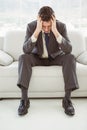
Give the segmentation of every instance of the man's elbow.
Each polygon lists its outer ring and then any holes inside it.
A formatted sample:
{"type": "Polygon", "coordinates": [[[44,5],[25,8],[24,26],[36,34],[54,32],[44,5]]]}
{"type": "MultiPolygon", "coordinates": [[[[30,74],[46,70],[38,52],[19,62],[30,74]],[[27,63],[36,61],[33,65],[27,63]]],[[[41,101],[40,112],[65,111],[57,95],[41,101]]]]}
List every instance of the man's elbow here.
{"type": "Polygon", "coordinates": [[[23,52],[26,53],[27,53],[27,50],[25,46],[23,46],[23,52]]]}
{"type": "Polygon", "coordinates": [[[72,51],[72,46],[70,44],[67,50],[68,53],[71,53],[72,51]]]}

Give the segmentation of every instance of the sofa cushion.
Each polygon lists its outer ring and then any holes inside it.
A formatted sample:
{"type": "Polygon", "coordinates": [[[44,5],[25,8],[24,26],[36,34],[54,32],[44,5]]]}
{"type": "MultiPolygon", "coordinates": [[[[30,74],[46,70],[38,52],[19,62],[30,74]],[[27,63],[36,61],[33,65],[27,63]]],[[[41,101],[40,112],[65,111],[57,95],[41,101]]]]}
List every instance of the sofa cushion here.
{"type": "Polygon", "coordinates": [[[25,32],[20,30],[21,31],[17,30],[12,30],[14,31],[10,31],[6,33],[4,44],[3,49],[5,51],[9,54],[15,59],[13,60],[18,60],[19,56],[19,55],[23,53],[22,49],[23,47],[24,38],[25,36],[25,32]]]}
{"type": "MultiPolygon", "coordinates": [[[[37,77],[54,77],[52,76],[56,77],[55,76],[61,77],[62,75],[62,73],[61,68],[63,67],[57,66],[50,66],[48,67],[44,66],[46,67],[42,66],[38,66],[40,67],[37,66],[35,67],[33,67],[33,71],[32,76],[37,77]],[[58,72],[56,71],[58,68],[58,72]]],[[[8,76],[12,77],[13,76],[17,76],[18,74],[18,61],[16,61],[14,62],[8,66],[5,67],[1,66],[0,67],[0,76],[8,76]]]]}
{"type": "MultiPolygon", "coordinates": [[[[60,66],[48,66],[50,67],[46,66],[45,67],[43,66],[35,66],[37,67],[33,67],[32,75],[29,87],[29,92],[31,92],[35,93],[34,98],[36,94],[38,98],[38,96],[41,97],[43,96],[41,95],[45,93],[44,97],[45,96],[47,95],[49,97],[48,95],[52,93],[56,93],[54,94],[56,97],[58,93],[63,92],[64,92],[64,83],[62,71],[62,67],[60,66]],[[38,93],[39,92],[41,93],[38,93]]],[[[18,75],[18,62],[16,62],[18,61],[14,62],[8,66],[0,66],[0,79],[1,85],[0,89],[1,93],[4,92],[8,93],[10,92],[12,93],[12,97],[14,97],[13,95],[14,91],[16,94],[19,89],[17,91],[16,83],[17,85],[18,75]],[[4,82],[5,81],[7,82],[4,82]]],[[[77,63],[77,74],[80,85],[80,87],[79,91],[81,92],[87,90],[86,84],[87,78],[87,65],[83,65],[79,63],[77,63]]],[[[51,98],[52,96],[52,95],[50,96],[51,98]]],[[[9,98],[9,93],[8,96],[9,98]]],[[[79,93],[78,95],[80,96],[79,93]]]]}
{"type": "Polygon", "coordinates": [[[13,63],[9,65],[4,67],[5,66],[0,66],[0,77],[11,77],[9,78],[16,77],[18,74],[18,61],[14,62],[13,63]]]}
{"type": "MultiPolygon", "coordinates": [[[[34,68],[33,66],[32,77],[43,77],[41,78],[46,77],[44,78],[49,77],[53,77],[51,78],[56,77],[62,77],[63,79],[62,68],[61,66],[35,66],[34,68]]],[[[13,62],[13,63],[9,65],[4,67],[5,66],[0,66],[0,77],[6,76],[7,78],[7,76],[10,77],[14,77],[18,76],[18,61],[17,61],[13,62]]],[[[87,66],[82,65],[84,64],[77,63],[77,69],[76,69],[78,76],[87,76],[87,66]]]]}
{"type": "Polygon", "coordinates": [[[77,60],[80,64],[81,63],[85,65],[87,65],[87,51],[83,52],[79,57],[78,55],[77,60]]]}
{"type": "Polygon", "coordinates": [[[13,58],[9,55],[3,51],[1,49],[0,51],[0,65],[6,66],[7,65],[11,64],[13,62],[13,58]]]}
{"type": "Polygon", "coordinates": [[[84,38],[81,32],[79,31],[81,30],[71,29],[73,30],[68,30],[68,35],[71,42],[72,48],[72,54],[76,57],[77,57],[81,54],[86,50],[86,46],[84,38]]]}

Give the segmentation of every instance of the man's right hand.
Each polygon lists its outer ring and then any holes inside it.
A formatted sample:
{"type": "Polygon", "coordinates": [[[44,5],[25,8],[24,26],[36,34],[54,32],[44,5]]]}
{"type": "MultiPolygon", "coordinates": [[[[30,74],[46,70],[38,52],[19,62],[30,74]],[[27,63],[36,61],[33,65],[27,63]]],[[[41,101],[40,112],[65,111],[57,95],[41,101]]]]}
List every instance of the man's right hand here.
{"type": "Polygon", "coordinates": [[[38,15],[37,20],[37,26],[33,35],[34,35],[35,38],[37,38],[39,34],[42,30],[42,21],[40,17],[38,15]]]}

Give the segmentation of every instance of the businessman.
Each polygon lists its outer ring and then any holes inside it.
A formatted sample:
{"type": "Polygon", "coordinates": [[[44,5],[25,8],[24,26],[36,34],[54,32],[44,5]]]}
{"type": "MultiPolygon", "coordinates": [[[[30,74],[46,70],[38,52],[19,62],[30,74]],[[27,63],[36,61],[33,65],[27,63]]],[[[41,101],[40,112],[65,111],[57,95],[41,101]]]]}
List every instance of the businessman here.
{"type": "Polygon", "coordinates": [[[48,66],[55,65],[62,66],[62,70],[64,79],[65,86],[64,84],[65,95],[62,101],[62,105],[66,114],[70,116],[74,115],[75,114],[75,110],[72,104],[71,99],[71,92],[79,88],[76,73],[76,62],[75,57],[71,54],[72,48],[72,47],[70,44],[69,38],[68,38],[65,24],[56,19],[55,13],[54,12],[52,8],[48,6],[44,6],[39,10],[37,20],[33,21],[27,25],[27,27],[25,39],[23,47],[24,54],[23,54],[19,57],[18,74],[19,74],[18,79],[17,85],[21,90],[21,97],[20,104],[18,110],[18,114],[20,115],[24,115],[28,113],[28,109],[30,106],[30,102],[28,98],[28,90],[30,81],[32,74],[32,67],[35,66],[48,66]]]}

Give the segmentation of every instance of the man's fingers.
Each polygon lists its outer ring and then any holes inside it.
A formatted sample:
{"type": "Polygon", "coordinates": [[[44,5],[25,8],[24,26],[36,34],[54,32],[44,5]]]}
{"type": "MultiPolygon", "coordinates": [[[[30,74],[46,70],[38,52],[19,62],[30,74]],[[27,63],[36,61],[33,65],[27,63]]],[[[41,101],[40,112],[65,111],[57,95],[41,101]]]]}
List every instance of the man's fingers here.
{"type": "Polygon", "coordinates": [[[40,16],[38,14],[37,19],[37,20],[41,22],[42,21],[40,16]]]}
{"type": "Polygon", "coordinates": [[[52,15],[53,22],[54,21],[56,21],[56,19],[55,15],[52,15]]]}

